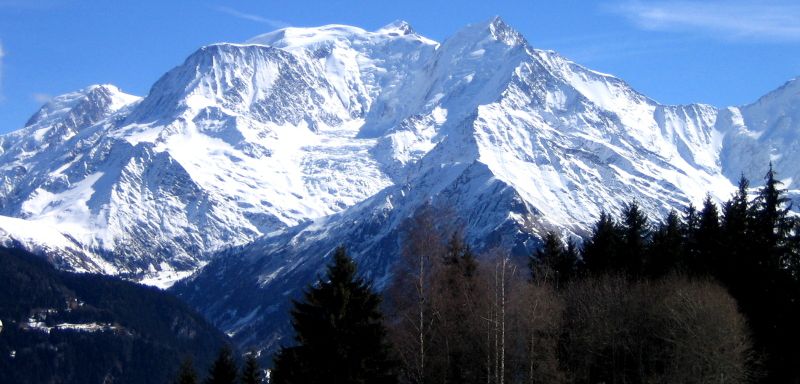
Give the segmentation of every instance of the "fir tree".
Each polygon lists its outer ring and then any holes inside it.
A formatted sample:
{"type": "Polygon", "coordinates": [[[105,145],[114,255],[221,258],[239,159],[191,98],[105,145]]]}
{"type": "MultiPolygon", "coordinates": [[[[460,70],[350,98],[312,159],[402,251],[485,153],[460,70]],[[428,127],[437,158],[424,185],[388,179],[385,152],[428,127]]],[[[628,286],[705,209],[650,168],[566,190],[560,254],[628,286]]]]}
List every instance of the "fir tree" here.
{"type": "Polygon", "coordinates": [[[212,365],[209,371],[209,375],[205,381],[206,384],[235,384],[238,370],[233,356],[233,352],[231,348],[225,345],[220,351],[217,358],[212,365]]]}
{"type": "Polygon", "coordinates": [[[680,267],[691,273],[691,266],[695,265],[694,262],[698,257],[699,252],[698,245],[697,234],[699,226],[699,216],[696,208],[691,202],[684,211],[684,215],[682,229],[684,240],[684,248],[682,254],[682,258],[679,263],[680,267]]]}
{"type": "Polygon", "coordinates": [[[752,207],[752,228],[751,235],[753,266],[744,280],[734,281],[744,312],[748,314],[754,330],[757,335],[756,345],[764,349],[768,356],[766,364],[769,375],[776,382],[786,382],[790,375],[797,377],[796,363],[800,357],[796,343],[800,338],[800,330],[797,326],[800,321],[800,304],[798,300],[800,289],[798,281],[793,279],[786,261],[790,259],[791,232],[795,221],[788,215],[791,205],[771,164],[765,178],[765,185],[760,189],[752,207]]]}
{"type": "Polygon", "coordinates": [[[196,384],[198,380],[196,371],[195,371],[192,360],[188,358],[183,360],[181,364],[179,369],[178,374],[174,382],[176,384],[196,384]]]}
{"type": "Polygon", "coordinates": [[[689,261],[693,264],[691,269],[696,273],[702,275],[709,275],[717,267],[720,260],[719,252],[720,250],[720,231],[719,212],[716,205],[708,194],[700,213],[698,227],[694,238],[696,241],[696,248],[695,259],[689,261]]]}
{"type": "Polygon", "coordinates": [[[565,251],[563,245],[560,240],[554,232],[547,232],[543,240],[543,244],[537,251],[534,256],[530,258],[529,264],[532,275],[532,280],[537,281],[541,281],[554,282],[557,286],[559,277],[558,264],[565,251]]]}
{"type": "Polygon", "coordinates": [[[432,354],[429,360],[429,366],[437,367],[432,370],[440,369],[444,372],[435,373],[431,376],[453,383],[465,383],[476,382],[481,371],[479,367],[468,363],[480,358],[478,342],[468,336],[475,324],[469,320],[476,308],[476,297],[480,295],[478,277],[478,262],[460,232],[454,232],[447,244],[443,265],[432,279],[439,281],[442,285],[437,287],[438,292],[432,297],[436,310],[438,322],[431,341],[431,350],[439,350],[439,354],[432,354]]]}
{"type": "Polygon", "coordinates": [[[576,242],[572,237],[568,238],[566,246],[558,268],[561,280],[563,284],[569,283],[571,281],[576,277],[580,263],[580,259],[576,242]]]}
{"type": "Polygon", "coordinates": [[[779,187],[783,184],[777,179],[771,163],[765,178],[765,185],[760,190],[755,202],[756,211],[754,224],[755,228],[754,234],[759,246],[765,256],[760,261],[761,266],[768,269],[776,269],[784,267],[789,234],[793,226],[793,219],[788,216],[791,206],[791,202],[785,195],[786,190],[779,187]]]}
{"type": "Polygon", "coordinates": [[[274,384],[294,383],[299,384],[334,383],[396,383],[396,377],[393,363],[389,357],[389,350],[382,315],[379,309],[381,299],[363,279],[357,277],[357,267],[342,246],[334,252],[333,263],[327,267],[326,277],[307,289],[303,301],[295,301],[292,314],[296,346],[281,349],[276,356],[271,378],[274,384]]]}
{"type": "Polygon", "coordinates": [[[552,232],[548,232],[545,236],[543,245],[529,261],[533,280],[553,283],[556,289],[562,287],[572,279],[577,273],[578,260],[577,247],[573,240],[569,238],[566,248],[556,234],[552,232]]]}
{"type": "Polygon", "coordinates": [[[623,212],[622,229],[622,247],[619,251],[620,255],[621,268],[627,271],[629,275],[634,276],[641,275],[643,268],[643,261],[645,257],[646,244],[649,240],[650,232],[647,218],[641,210],[637,202],[633,201],[623,212]]]}
{"type": "Polygon", "coordinates": [[[673,210],[668,215],[665,221],[654,232],[648,253],[645,269],[647,274],[651,277],[661,277],[672,271],[680,268],[679,265],[682,255],[684,239],[681,229],[681,223],[677,213],[673,210]]]}
{"type": "Polygon", "coordinates": [[[262,382],[262,379],[260,369],[254,353],[248,353],[245,359],[245,363],[242,369],[240,380],[242,384],[258,384],[262,382]]]}
{"type": "Polygon", "coordinates": [[[748,195],[749,181],[742,175],[739,182],[737,191],[730,200],[723,204],[721,230],[721,247],[725,256],[718,267],[719,277],[730,285],[731,281],[744,279],[741,275],[752,269],[752,265],[748,265],[749,257],[752,253],[750,233],[752,218],[748,195]]]}
{"type": "Polygon", "coordinates": [[[477,270],[477,261],[470,247],[465,241],[462,235],[458,232],[454,232],[448,242],[443,262],[444,266],[455,266],[463,276],[468,277],[474,276],[477,270]]]}
{"type": "Polygon", "coordinates": [[[602,212],[589,237],[584,243],[582,253],[583,265],[587,273],[600,273],[608,271],[618,264],[617,260],[618,248],[621,241],[621,234],[618,226],[610,215],[605,212],[602,212]]]}

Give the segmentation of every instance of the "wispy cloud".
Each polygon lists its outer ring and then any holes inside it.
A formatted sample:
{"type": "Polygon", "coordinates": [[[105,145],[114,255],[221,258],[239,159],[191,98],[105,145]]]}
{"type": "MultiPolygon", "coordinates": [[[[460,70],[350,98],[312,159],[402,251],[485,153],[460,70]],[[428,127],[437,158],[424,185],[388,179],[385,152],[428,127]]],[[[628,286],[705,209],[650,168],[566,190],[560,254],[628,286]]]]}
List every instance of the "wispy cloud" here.
{"type": "Polygon", "coordinates": [[[727,40],[750,40],[784,42],[793,42],[800,41],[800,5],[796,1],[788,2],[767,1],[759,2],[736,0],[722,1],[718,0],[706,1],[633,1],[618,3],[610,7],[611,11],[622,14],[640,28],[647,30],[691,32],[704,34],[716,38],[727,40]]]}
{"type": "Polygon", "coordinates": [[[241,19],[255,22],[265,24],[271,27],[276,28],[285,28],[290,26],[290,24],[284,21],[280,20],[267,18],[259,15],[242,12],[232,8],[224,6],[217,6],[212,8],[219,12],[241,19]]]}
{"type": "Polygon", "coordinates": [[[52,98],[52,96],[48,94],[42,93],[34,93],[31,95],[33,99],[35,102],[42,104],[49,102],[52,98]]]}

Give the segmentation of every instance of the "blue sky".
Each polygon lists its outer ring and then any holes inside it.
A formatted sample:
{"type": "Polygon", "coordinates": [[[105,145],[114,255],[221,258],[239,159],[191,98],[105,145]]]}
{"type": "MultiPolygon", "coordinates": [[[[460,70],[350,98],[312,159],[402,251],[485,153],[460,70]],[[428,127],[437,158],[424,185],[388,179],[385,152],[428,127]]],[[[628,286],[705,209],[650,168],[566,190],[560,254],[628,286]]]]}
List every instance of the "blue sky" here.
{"type": "Polygon", "coordinates": [[[585,66],[620,77],[645,94],[661,102],[673,104],[703,102],[721,106],[746,104],[800,74],[800,1],[631,1],[627,0],[595,1],[470,1],[410,0],[390,1],[297,0],[267,1],[137,0],[0,0],[0,133],[18,129],[50,97],[98,83],[112,83],[133,94],[145,95],[154,81],[202,45],[223,41],[236,42],[284,26],[313,26],[335,23],[355,25],[372,31],[397,19],[407,20],[420,34],[441,41],[465,25],[498,15],[523,34],[534,47],[552,49],[585,66]]]}

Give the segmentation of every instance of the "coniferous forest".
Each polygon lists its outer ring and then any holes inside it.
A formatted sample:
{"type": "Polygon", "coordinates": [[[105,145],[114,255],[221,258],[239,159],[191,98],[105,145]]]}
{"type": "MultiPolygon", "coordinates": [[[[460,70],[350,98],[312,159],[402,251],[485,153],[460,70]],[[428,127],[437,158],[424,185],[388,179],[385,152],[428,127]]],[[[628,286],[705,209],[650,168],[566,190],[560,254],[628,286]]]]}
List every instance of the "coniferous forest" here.
{"type": "MultiPolygon", "coordinates": [[[[709,196],[700,208],[689,205],[683,212],[672,212],[660,219],[646,217],[636,202],[629,203],[619,216],[603,213],[581,245],[574,239],[563,239],[553,232],[544,235],[540,249],[524,261],[499,248],[475,254],[459,231],[448,226],[444,216],[428,206],[408,221],[402,243],[402,259],[395,265],[393,282],[380,293],[359,272],[344,247],[337,248],[325,275],[308,287],[291,312],[295,340],[275,354],[271,383],[795,383],[800,382],[800,331],[800,223],[790,213],[790,202],[770,165],[763,187],[754,192],[743,177],[736,193],[719,207],[709,196]]],[[[224,349],[209,373],[206,383],[235,383],[238,369],[224,349]]],[[[259,382],[257,365],[251,356],[238,379],[247,383],[259,382]]],[[[181,375],[191,372],[181,383],[197,382],[197,374],[183,366],[181,375]]]]}
{"type": "Polygon", "coordinates": [[[227,341],[227,337],[180,300],[158,289],[144,286],[109,276],[71,273],[56,270],[49,262],[40,257],[19,250],[0,248],[0,384],[73,383],[160,383],[170,381],[182,357],[191,355],[198,364],[205,365],[212,361],[217,350],[227,341]]]}

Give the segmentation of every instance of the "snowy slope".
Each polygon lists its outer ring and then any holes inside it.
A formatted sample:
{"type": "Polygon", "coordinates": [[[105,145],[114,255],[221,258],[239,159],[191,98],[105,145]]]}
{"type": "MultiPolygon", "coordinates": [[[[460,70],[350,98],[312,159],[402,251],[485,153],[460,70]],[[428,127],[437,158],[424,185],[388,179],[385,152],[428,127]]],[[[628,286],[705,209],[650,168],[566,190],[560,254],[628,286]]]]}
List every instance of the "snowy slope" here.
{"type": "Polygon", "coordinates": [[[384,52],[397,47],[417,56],[420,50],[434,51],[435,42],[389,27],[374,33],[353,28],[332,40],[364,38],[355,46],[343,46],[334,50],[353,57],[359,77],[355,82],[344,78],[352,72],[337,69],[320,55],[255,44],[217,44],[202,48],[160,79],[143,100],[125,95],[112,87],[96,87],[60,97],[42,108],[23,130],[2,137],[4,192],[0,199],[3,214],[53,226],[93,252],[102,256],[119,272],[148,282],[162,274],[195,270],[215,251],[247,242],[260,235],[336,212],[363,200],[392,183],[370,153],[377,139],[359,135],[370,106],[395,98],[385,96],[380,88],[398,79],[375,79],[382,73],[399,73],[398,67],[408,66],[409,57],[385,57],[372,63],[363,52],[384,52]],[[95,96],[97,89],[109,90],[109,100],[95,96]]]}
{"type": "Polygon", "coordinates": [[[0,137],[0,207],[2,240],[40,253],[59,254],[61,267],[122,275],[165,287],[223,254],[188,284],[196,294],[189,299],[231,331],[254,324],[246,316],[266,315],[285,294],[295,291],[322,266],[324,254],[341,242],[348,242],[373,276],[383,280],[394,256],[399,225],[422,204],[431,203],[457,211],[470,239],[478,248],[502,245],[524,255],[536,244],[539,233],[551,229],[581,236],[603,207],[616,210],[635,198],[652,215],[702,199],[706,192],[719,199],[728,198],[741,171],[756,181],[771,158],[793,189],[800,169],[797,164],[798,84],[795,80],[749,106],[719,109],[706,105],[666,106],[642,95],[617,78],[587,69],[551,51],[538,50],[499,18],[467,26],[439,44],[418,34],[404,21],[373,31],[342,25],[283,29],[258,36],[244,43],[218,43],[201,48],[157,81],[144,98],[127,95],[111,85],[96,86],[55,98],[32,117],[24,129],[0,137]]]}
{"type": "Polygon", "coordinates": [[[761,180],[764,173],[762,164],[772,161],[779,172],[779,175],[790,189],[800,189],[800,113],[800,79],[793,79],[774,91],[762,97],[754,103],[743,107],[732,107],[720,111],[719,128],[726,133],[721,154],[722,159],[723,173],[730,179],[738,178],[742,173],[751,180],[761,180]]]}
{"type": "MultiPolygon", "coordinates": [[[[420,70],[404,74],[404,116],[385,130],[380,117],[368,112],[361,136],[378,137],[371,153],[394,183],[368,199],[338,213],[262,237],[251,244],[226,251],[196,275],[178,284],[174,290],[247,348],[275,348],[285,331],[288,298],[297,296],[303,286],[319,274],[333,248],[345,243],[367,274],[381,286],[390,277],[390,267],[397,256],[403,221],[426,203],[453,212],[473,245],[480,250],[500,245],[522,256],[530,253],[545,230],[582,236],[603,209],[618,210],[635,198],[650,215],[662,215],[670,209],[683,207],[689,202],[699,203],[707,192],[720,201],[729,198],[741,170],[733,174],[728,169],[751,164],[755,184],[769,161],[755,144],[745,153],[729,146],[736,127],[725,119],[732,109],[754,117],[753,106],[720,110],[708,105],[665,106],[637,92],[620,79],[584,68],[551,51],[537,50],[499,18],[487,22],[468,26],[437,46],[420,70]]],[[[302,36],[298,47],[281,40],[280,45],[300,50],[316,42],[318,32],[344,28],[336,26],[318,29],[279,31],[266,36],[302,36]]],[[[784,93],[774,99],[793,106],[800,96],[784,93]]],[[[780,172],[787,174],[799,168],[788,161],[780,172]]],[[[760,124],[761,129],[772,132],[774,124],[760,124]]],[[[789,122],[785,130],[797,129],[797,123],[789,122]]],[[[757,136],[745,131],[746,137],[757,139],[766,135],[757,136]]],[[[786,133],[782,137],[796,138],[798,134],[786,133]]],[[[772,107],[777,101],[758,102],[772,107]]],[[[780,154],[786,146],[771,150],[780,154]]]]}

